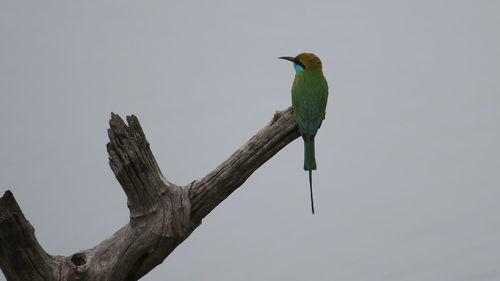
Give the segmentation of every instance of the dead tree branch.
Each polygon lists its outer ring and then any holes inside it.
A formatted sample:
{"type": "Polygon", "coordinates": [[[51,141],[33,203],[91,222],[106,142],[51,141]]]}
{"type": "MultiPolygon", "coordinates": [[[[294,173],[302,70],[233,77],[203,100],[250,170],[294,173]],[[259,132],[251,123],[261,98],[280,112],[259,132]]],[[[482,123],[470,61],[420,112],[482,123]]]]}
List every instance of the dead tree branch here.
{"type": "Polygon", "coordinates": [[[117,114],[112,114],[108,133],[110,141],[107,145],[110,166],[127,196],[127,205],[130,211],[130,221],[109,238],[92,248],[80,251],[70,256],[56,256],[46,253],[36,239],[33,226],[25,218],[12,193],[8,190],[0,200],[0,266],[8,281],[44,280],[127,281],[138,280],[165,259],[200,224],[201,220],[243,183],[253,172],[285,146],[300,135],[292,115],[292,109],[276,112],[270,123],[261,130],[214,170],[204,177],[186,186],[178,186],[165,179],[152,153],[148,142],[136,116],[127,116],[127,125],[117,114]]]}

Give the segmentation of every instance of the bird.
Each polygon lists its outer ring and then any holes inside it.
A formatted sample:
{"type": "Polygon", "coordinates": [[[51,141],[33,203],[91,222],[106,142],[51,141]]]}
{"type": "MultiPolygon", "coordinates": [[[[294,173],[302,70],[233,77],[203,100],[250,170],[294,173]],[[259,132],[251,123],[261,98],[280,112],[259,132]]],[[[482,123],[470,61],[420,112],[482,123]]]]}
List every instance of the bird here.
{"type": "Polygon", "coordinates": [[[314,216],[314,203],[312,187],[312,171],[317,169],[315,157],[315,147],[314,143],[315,137],[322,123],[325,118],[328,95],[328,84],[326,79],[323,74],[321,60],[315,54],[309,53],[302,53],[294,57],[285,56],[278,58],[293,62],[295,73],[295,77],[293,82],[291,91],[293,114],[295,120],[297,124],[304,143],[304,170],[308,171],[309,177],[310,196],[312,213],[314,216]]]}

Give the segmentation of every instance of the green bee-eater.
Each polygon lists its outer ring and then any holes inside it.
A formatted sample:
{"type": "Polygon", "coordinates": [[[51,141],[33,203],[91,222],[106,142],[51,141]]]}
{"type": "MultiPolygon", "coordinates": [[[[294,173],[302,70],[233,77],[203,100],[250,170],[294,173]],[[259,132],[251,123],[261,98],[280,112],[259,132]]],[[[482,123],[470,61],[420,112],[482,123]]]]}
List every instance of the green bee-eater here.
{"type": "Polygon", "coordinates": [[[293,62],[296,73],[292,88],[292,100],[293,114],[299,128],[300,133],[304,141],[304,168],[309,174],[310,192],[312,213],[314,214],[314,204],[312,188],[312,170],[316,170],[314,139],[321,124],[325,116],[328,93],[328,85],[322,71],[322,64],[320,59],[315,55],[311,53],[302,53],[295,57],[279,57],[283,59],[293,62]]]}

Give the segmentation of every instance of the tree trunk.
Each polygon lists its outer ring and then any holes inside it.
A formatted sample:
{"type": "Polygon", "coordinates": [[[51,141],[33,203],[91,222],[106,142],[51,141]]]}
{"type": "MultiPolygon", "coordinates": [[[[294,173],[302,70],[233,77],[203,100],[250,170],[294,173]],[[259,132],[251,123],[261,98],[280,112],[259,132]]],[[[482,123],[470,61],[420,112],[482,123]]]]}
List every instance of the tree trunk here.
{"type": "Polygon", "coordinates": [[[159,264],[200,225],[201,220],[243,183],[253,172],[285,146],[300,135],[292,115],[292,108],[282,111],[277,111],[270,123],[261,130],[208,175],[185,186],[178,186],[165,179],[158,166],[137,118],[133,116],[127,116],[128,125],[117,115],[112,113],[108,133],[110,141],[107,145],[110,166],[121,185],[127,197],[127,205],[130,211],[130,221],[110,237],[93,248],[77,252],[70,256],[49,255],[36,240],[33,227],[24,216],[12,193],[8,190],[0,199],[0,266],[8,281],[67,280],[126,281],[138,280],[159,264]]]}

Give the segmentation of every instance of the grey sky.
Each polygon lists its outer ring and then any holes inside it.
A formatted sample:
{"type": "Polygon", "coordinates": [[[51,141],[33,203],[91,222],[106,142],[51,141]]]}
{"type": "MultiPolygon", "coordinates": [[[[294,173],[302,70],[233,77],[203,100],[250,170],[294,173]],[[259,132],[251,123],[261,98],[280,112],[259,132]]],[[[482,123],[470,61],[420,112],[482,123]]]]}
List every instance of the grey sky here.
{"type": "Polygon", "coordinates": [[[289,280],[418,281],[500,280],[500,35],[500,2],[494,1],[170,1],[0,1],[0,192],[11,189],[36,231],[38,239],[49,253],[67,255],[93,246],[108,237],[129,220],[125,196],[107,164],[106,131],[110,112],[138,115],[165,177],[176,183],[185,184],[208,173],[270,120],[274,111],[290,106],[290,88],[294,73],[291,64],[278,60],[277,56],[293,56],[306,50],[320,55],[331,90],[326,119],[317,137],[318,171],[314,174],[317,215],[311,216],[306,173],[302,169],[302,142],[293,142],[261,168],[242,187],[221,204],[177,250],[142,280],[289,280]]]}

